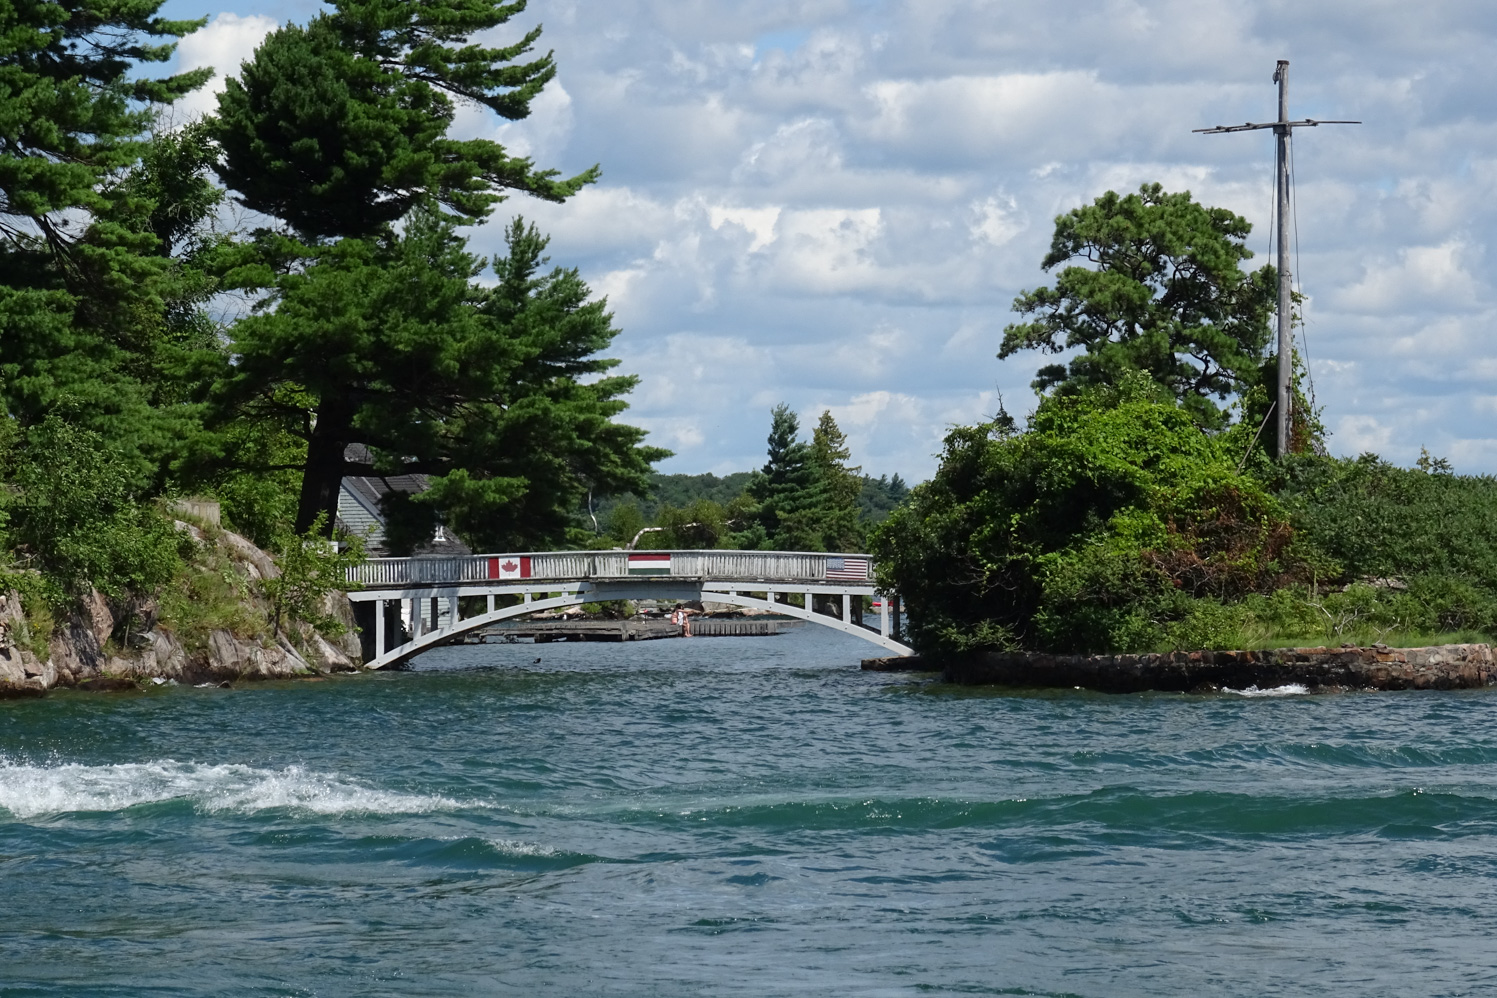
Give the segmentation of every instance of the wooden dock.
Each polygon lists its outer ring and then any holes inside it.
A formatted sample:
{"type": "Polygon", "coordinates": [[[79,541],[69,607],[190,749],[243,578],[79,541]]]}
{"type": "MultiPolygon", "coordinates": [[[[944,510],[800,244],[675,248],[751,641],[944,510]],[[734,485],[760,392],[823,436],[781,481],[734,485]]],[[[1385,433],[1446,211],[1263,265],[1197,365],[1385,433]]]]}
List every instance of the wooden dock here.
{"type": "MultiPolygon", "coordinates": [[[[523,620],[512,623],[499,624],[473,632],[466,643],[484,643],[489,640],[510,641],[529,639],[537,643],[560,641],[609,641],[616,642],[683,637],[681,627],[666,620],[523,620]]],[[[694,618],[691,623],[692,637],[775,636],[803,622],[789,619],[694,618]]]]}

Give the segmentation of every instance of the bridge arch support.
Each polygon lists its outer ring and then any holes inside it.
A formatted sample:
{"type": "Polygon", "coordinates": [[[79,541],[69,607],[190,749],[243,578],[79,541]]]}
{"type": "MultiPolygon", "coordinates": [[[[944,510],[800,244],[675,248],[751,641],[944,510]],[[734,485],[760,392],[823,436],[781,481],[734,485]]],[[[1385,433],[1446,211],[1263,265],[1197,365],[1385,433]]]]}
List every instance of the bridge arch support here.
{"type": "Polygon", "coordinates": [[[768,599],[751,596],[732,586],[708,583],[690,584],[663,578],[657,581],[546,583],[467,585],[389,591],[367,590],[348,594],[353,601],[375,603],[376,655],[365,665],[373,670],[399,663],[434,647],[450,643],[465,634],[508,619],[585,603],[648,599],[671,601],[706,600],[765,610],[828,627],[873,643],[893,655],[908,656],[913,650],[891,636],[886,608],[878,631],[850,620],[775,601],[775,595],[794,593],[809,596],[876,596],[871,586],[773,584],[748,590],[767,593],[768,599]],[[386,647],[384,605],[396,601],[446,600],[449,609],[446,624],[417,633],[407,643],[386,647]],[[539,598],[505,607],[495,607],[491,597],[488,611],[463,619],[458,615],[460,596],[496,596],[517,593],[539,598]]]}

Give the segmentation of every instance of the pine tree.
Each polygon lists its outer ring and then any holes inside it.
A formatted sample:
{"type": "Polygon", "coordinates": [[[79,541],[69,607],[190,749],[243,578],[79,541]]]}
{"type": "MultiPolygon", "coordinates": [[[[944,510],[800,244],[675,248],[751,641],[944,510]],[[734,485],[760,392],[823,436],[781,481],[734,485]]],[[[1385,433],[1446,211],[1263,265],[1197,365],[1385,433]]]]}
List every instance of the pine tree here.
{"type": "Polygon", "coordinates": [[[206,69],[160,79],[140,74],[141,65],[169,60],[176,40],[204,22],[158,20],[159,0],[60,1],[8,0],[0,3],[0,237],[0,382],[7,416],[30,428],[55,415],[98,435],[138,489],[158,484],[193,429],[191,416],[156,407],[179,400],[158,351],[194,312],[193,298],[153,226],[178,190],[144,189],[139,180],[154,167],[141,161],[154,148],[148,132],[157,108],[201,85],[212,72],[206,69]]]}
{"type": "Polygon", "coordinates": [[[1046,270],[1078,260],[1060,271],[1054,286],[1024,292],[1014,301],[1014,310],[1029,320],[1005,327],[999,358],[1032,348],[1054,355],[1080,346],[1068,363],[1041,366],[1032,387],[1071,395],[1087,385],[1117,385],[1129,372],[1142,371],[1186,405],[1203,428],[1225,427],[1229,411],[1215,402],[1243,392],[1261,381],[1259,367],[1270,339],[1269,319],[1274,306],[1276,279],[1272,266],[1246,274],[1239,266],[1253,255],[1244,245],[1252,225],[1225,209],[1206,207],[1192,200],[1189,192],[1167,193],[1156,182],[1124,197],[1112,191],[1057,218],[1051,248],[1041,264],[1046,270]]]}
{"type": "Polygon", "coordinates": [[[814,476],[810,461],[810,448],[798,439],[799,427],[798,417],[784,402],[772,409],[771,429],[768,438],[768,460],[754,480],[747,486],[746,492],[757,504],[756,518],[764,534],[759,543],[772,549],[797,538],[786,534],[784,523],[805,507],[814,476]]]}
{"type": "Polygon", "coordinates": [[[811,464],[814,474],[813,495],[808,505],[814,512],[814,531],[819,535],[820,549],[832,551],[851,551],[860,549],[865,537],[858,500],[861,489],[861,468],[847,465],[851,455],[846,439],[829,410],[824,410],[814,431],[810,450],[811,464]]]}
{"type": "Polygon", "coordinates": [[[311,266],[277,280],[270,309],[239,321],[232,331],[237,362],[222,384],[218,400],[221,423],[247,419],[270,423],[307,441],[296,527],[302,533],[322,516],[331,523],[345,475],[420,474],[432,476],[431,490],[393,511],[409,536],[412,518],[426,517],[426,535],[439,518],[475,544],[500,548],[562,541],[573,508],[590,487],[609,492],[644,491],[649,464],[668,453],[642,445],[643,431],[614,421],[636,379],[608,374],[618,362],[597,356],[617,334],[603,300],[594,300],[575,270],[543,270],[546,239],[517,219],[507,231],[509,255],[491,262],[499,281],[491,290],[474,285],[484,263],[469,254],[450,221],[422,212],[410,217],[402,235],[387,234],[378,240],[346,239],[320,249],[311,266]],[[347,460],[349,444],[364,444],[374,456],[370,465],[347,460]]]}
{"type": "Polygon", "coordinates": [[[333,0],[334,12],[320,16],[306,26],[288,25],[268,35],[237,79],[229,79],[211,129],[223,152],[219,176],[247,207],[284,221],[305,240],[374,236],[424,203],[435,203],[464,220],[482,220],[510,189],[560,202],[598,177],[597,167],[564,181],[490,140],[457,140],[448,137],[457,101],[476,103],[511,121],[528,116],[530,102],[556,73],[550,56],[517,63],[535,45],[538,27],[510,47],[488,48],[468,43],[470,36],[505,24],[526,5],[488,0],[333,0]]]}
{"type": "Polygon", "coordinates": [[[247,289],[270,289],[269,311],[241,322],[232,335],[240,360],[224,376],[219,417],[271,419],[308,441],[295,527],[301,533],[322,514],[331,531],[341,478],[347,474],[418,473],[432,476],[431,489],[417,500],[394,500],[388,510],[392,537],[418,537],[440,519],[480,547],[552,543],[563,540],[573,506],[587,490],[643,491],[643,474],[667,452],[642,446],[642,430],[613,422],[636,379],[608,374],[617,362],[596,356],[616,335],[604,302],[592,300],[575,270],[542,271],[545,238],[517,220],[508,230],[509,256],[493,261],[499,284],[488,291],[472,284],[482,266],[468,254],[453,225],[482,220],[512,190],[559,202],[598,177],[596,167],[565,181],[490,141],[449,138],[457,100],[476,103],[509,120],[521,119],[556,70],[550,56],[529,59],[539,28],[507,47],[472,45],[471,35],[502,26],[526,6],[489,0],[334,0],[330,14],[271,33],[223,94],[211,129],[223,152],[219,175],[243,204],[282,221],[282,231],[262,230],[229,267],[227,281],[247,289]],[[375,457],[368,466],[345,461],[345,449],[362,442],[375,457]]]}

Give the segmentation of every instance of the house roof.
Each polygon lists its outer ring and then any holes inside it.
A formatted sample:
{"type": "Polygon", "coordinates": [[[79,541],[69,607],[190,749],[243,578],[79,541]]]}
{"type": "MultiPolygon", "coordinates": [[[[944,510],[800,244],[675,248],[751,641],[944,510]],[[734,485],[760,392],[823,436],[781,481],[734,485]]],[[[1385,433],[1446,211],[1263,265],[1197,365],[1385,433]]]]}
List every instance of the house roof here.
{"type": "MultiPolygon", "coordinates": [[[[350,532],[365,536],[370,554],[385,554],[384,535],[385,518],[380,501],[390,493],[418,494],[429,489],[429,477],[421,474],[380,476],[345,476],[341,483],[338,520],[350,532]]],[[[456,556],[472,553],[471,548],[447,527],[439,526],[432,540],[418,547],[414,553],[420,555],[456,556]]],[[[345,449],[345,460],[355,463],[372,464],[372,455],[362,444],[352,444],[345,449]]]]}

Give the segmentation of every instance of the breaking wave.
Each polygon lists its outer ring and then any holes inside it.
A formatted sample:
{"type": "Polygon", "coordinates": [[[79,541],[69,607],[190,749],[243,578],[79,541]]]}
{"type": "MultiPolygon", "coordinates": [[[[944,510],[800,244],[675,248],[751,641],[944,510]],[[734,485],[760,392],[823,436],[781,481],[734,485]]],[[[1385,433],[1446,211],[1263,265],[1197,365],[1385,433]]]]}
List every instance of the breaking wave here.
{"type": "Polygon", "coordinates": [[[397,793],[368,786],[334,775],[310,772],[296,765],[271,770],[236,764],[209,765],[171,760],[107,765],[60,764],[32,765],[0,759],[0,811],[19,818],[78,812],[114,812],[141,805],[176,801],[185,802],[204,812],[255,812],[280,808],[327,816],[351,813],[408,814],[460,809],[471,805],[440,796],[397,793]]]}
{"type": "Polygon", "coordinates": [[[1310,691],[1304,684],[1291,683],[1275,687],[1261,689],[1255,685],[1242,689],[1223,688],[1221,692],[1246,697],[1276,697],[1306,694],[1310,691]]]}

